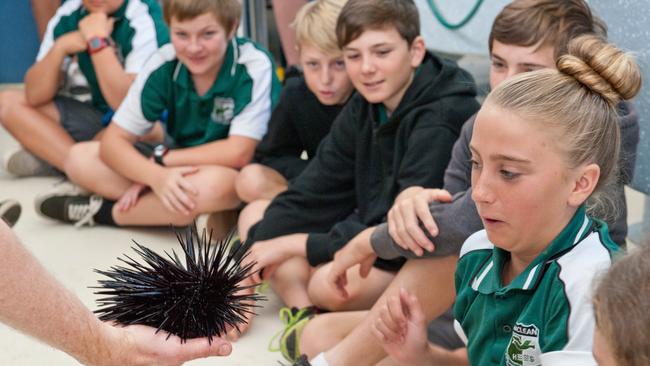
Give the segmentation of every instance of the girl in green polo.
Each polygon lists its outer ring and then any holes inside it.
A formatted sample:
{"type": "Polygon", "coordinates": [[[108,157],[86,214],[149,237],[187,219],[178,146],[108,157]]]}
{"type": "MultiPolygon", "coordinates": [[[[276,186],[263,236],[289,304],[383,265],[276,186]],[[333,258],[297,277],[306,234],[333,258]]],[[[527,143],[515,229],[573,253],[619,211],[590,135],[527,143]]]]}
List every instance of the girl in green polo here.
{"type": "MultiPolygon", "coordinates": [[[[467,345],[467,349],[451,352],[427,344],[424,317],[416,299],[405,291],[387,302],[376,321],[374,329],[388,354],[401,365],[445,364],[500,365],[594,365],[595,361],[591,353],[595,321],[591,301],[593,277],[608,269],[617,247],[608,235],[607,224],[591,215],[605,212],[608,184],[618,178],[619,131],[615,106],[620,100],[633,98],[641,88],[640,72],[632,57],[595,36],[581,36],[570,43],[568,55],[559,58],[556,70],[543,70],[519,75],[499,85],[487,98],[477,117],[470,146],[472,154],[472,195],[485,228],[471,236],[463,245],[456,272],[456,300],[454,310],[457,332],[467,345]]],[[[451,294],[445,301],[452,302],[451,294]]]]}

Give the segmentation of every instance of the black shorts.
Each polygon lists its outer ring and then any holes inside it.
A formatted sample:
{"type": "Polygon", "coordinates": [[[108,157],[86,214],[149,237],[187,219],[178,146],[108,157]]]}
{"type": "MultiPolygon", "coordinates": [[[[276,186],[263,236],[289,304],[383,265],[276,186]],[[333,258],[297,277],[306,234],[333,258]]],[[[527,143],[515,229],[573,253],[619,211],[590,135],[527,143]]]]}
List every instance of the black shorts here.
{"type": "Polygon", "coordinates": [[[91,141],[104,127],[102,121],[105,115],[101,111],[89,103],[85,103],[69,97],[63,96],[55,96],[54,101],[60,115],[60,122],[62,126],[71,137],[77,142],[91,141]]]}

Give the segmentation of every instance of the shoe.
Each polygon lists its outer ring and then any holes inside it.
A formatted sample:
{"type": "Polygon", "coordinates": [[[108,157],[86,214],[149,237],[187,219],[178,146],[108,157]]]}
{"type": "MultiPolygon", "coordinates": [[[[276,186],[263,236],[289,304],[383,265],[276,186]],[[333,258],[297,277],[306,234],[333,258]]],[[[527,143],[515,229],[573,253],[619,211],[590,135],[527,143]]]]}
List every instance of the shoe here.
{"type": "Polygon", "coordinates": [[[17,177],[46,176],[57,176],[62,174],[58,170],[21,147],[19,147],[5,152],[3,159],[3,166],[6,171],[17,177]]]}
{"type": "Polygon", "coordinates": [[[303,354],[293,363],[293,366],[311,366],[307,357],[307,356],[303,354]]]}
{"type": "Polygon", "coordinates": [[[74,223],[74,227],[80,227],[84,225],[95,226],[94,217],[100,209],[103,203],[103,198],[96,195],[89,196],[77,195],[61,195],[51,194],[37,197],[35,201],[35,208],[37,213],[44,217],[68,223],[74,223]]]}
{"type": "Polygon", "coordinates": [[[22,210],[20,205],[17,201],[13,200],[6,200],[0,202],[0,217],[6,222],[9,227],[13,227],[19,218],[22,210]]]}
{"type": "Polygon", "coordinates": [[[281,320],[284,324],[284,329],[274,336],[271,341],[269,347],[269,351],[275,352],[280,351],[286,360],[292,362],[299,362],[301,354],[299,348],[299,343],[302,332],[305,326],[313,316],[318,313],[318,309],[313,306],[303,308],[299,309],[294,307],[292,308],[285,307],[281,309],[279,315],[281,320]],[[279,335],[279,346],[273,346],[279,335]]]}

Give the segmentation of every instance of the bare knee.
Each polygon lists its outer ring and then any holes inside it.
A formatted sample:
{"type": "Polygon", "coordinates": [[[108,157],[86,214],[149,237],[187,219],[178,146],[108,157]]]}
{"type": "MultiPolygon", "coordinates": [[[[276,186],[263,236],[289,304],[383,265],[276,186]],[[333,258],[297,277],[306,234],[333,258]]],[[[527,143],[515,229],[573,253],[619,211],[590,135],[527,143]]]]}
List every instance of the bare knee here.
{"type": "Polygon", "coordinates": [[[264,188],[264,177],[262,173],[262,166],[259,164],[251,164],[244,167],[237,176],[235,186],[236,191],[241,200],[245,202],[251,202],[259,198],[263,192],[264,188]]]}
{"type": "Polygon", "coordinates": [[[25,97],[24,96],[24,92],[20,90],[7,90],[0,92],[0,122],[4,125],[11,122],[10,116],[15,109],[26,105],[25,97]]]}
{"type": "Polygon", "coordinates": [[[209,168],[202,168],[200,174],[195,182],[197,188],[199,192],[200,201],[196,209],[196,214],[233,209],[239,204],[239,200],[235,191],[234,186],[237,172],[233,169],[222,167],[211,167],[209,168]]]}
{"type": "Polygon", "coordinates": [[[263,216],[266,209],[271,202],[267,200],[257,200],[248,204],[241,212],[239,216],[238,223],[238,227],[240,236],[243,241],[247,239],[248,234],[248,230],[257,222],[262,219],[263,216]]]}
{"type": "Polygon", "coordinates": [[[88,165],[99,160],[99,143],[89,142],[91,143],[78,143],[73,145],[70,149],[64,163],[64,171],[68,178],[74,182],[76,182],[88,173],[88,165]]]}

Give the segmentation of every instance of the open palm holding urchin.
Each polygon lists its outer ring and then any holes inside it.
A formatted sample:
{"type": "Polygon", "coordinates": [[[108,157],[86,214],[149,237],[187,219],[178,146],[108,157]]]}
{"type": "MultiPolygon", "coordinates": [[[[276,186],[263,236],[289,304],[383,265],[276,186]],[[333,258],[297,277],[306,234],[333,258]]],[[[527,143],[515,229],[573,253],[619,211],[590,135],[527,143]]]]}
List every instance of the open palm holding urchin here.
{"type": "Polygon", "coordinates": [[[241,286],[241,281],[250,276],[253,263],[241,267],[243,256],[228,248],[232,235],[213,245],[210,234],[206,238],[206,230],[199,237],[196,225],[190,225],[184,235],[175,230],[176,235],[185,255],[184,263],[173,250],[164,257],[133,241],[136,246],[131,248],[144,260],[143,264],[126,255],[118,259],[126,265],[112,266],[109,271],[94,270],[110,279],[99,281],[101,290],[94,293],[107,296],[98,299],[99,309],[95,311],[103,321],[114,321],[124,325],[139,324],[151,326],[178,336],[184,341],[191,338],[206,337],[212,342],[212,337],[224,335],[230,327],[236,328],[245,321],[247,314],[252,313],[256,302],[264,298],[250,290],[253,286],[241,286]]]}

